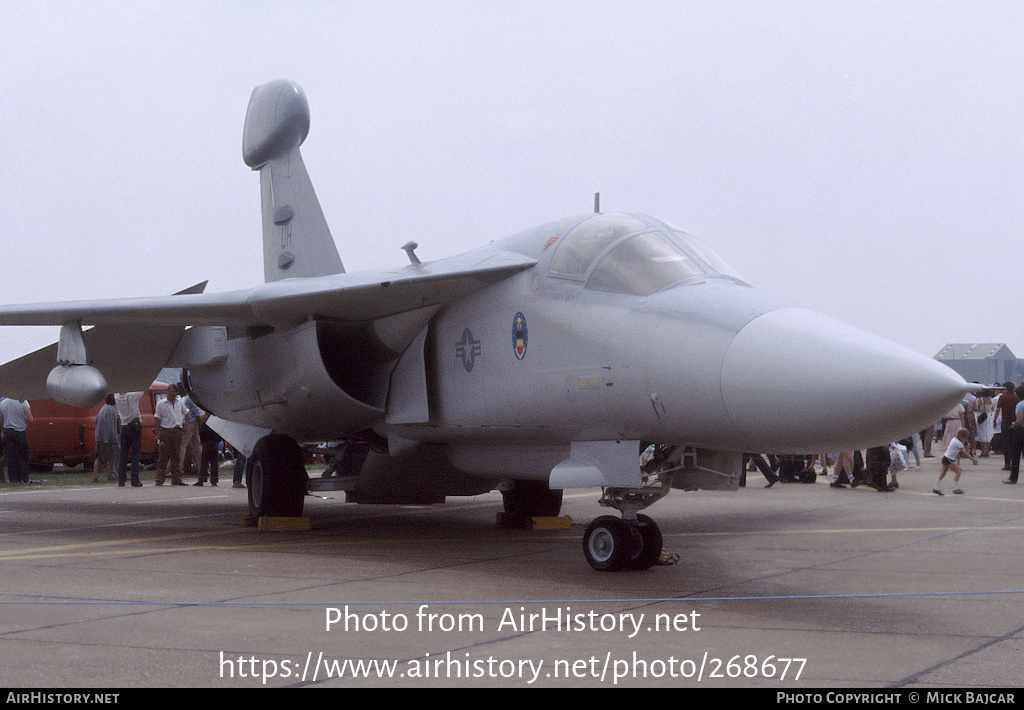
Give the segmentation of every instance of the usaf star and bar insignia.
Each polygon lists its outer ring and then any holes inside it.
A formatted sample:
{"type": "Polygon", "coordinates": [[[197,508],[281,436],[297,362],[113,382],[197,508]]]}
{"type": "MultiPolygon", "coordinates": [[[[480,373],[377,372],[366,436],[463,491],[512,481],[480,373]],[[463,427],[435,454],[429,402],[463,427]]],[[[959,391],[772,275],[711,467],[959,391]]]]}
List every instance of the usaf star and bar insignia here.
{"type": "MultiPolygon", "coordinates": [[[[455,356],[462,364],[466,372],[472,371],[477,358],[481,356],[482,350],[482,340],[474,338],[472,332],[469,328],[464,328],[461,339],[455,342],[455,356]]],[[[518,360],[524,360],[528,346],[528,333],[526,319],[522,312],[516,312],[512,322],[512,341],[513,353],[518,360]]]]}

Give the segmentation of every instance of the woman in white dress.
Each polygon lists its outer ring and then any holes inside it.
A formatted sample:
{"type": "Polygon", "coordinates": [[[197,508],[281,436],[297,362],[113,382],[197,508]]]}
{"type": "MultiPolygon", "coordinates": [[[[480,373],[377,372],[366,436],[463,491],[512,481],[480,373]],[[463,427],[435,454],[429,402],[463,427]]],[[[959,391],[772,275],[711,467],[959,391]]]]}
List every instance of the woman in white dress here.
{"type": "Polygon", "coordinates": [[[956,436],[959,430],[964,427],[964,404],[961,402],[945,415],[945,426],[943,431],[942,446],[942,450],[945,451],[956,436]]]}
{"type": "Polygon", "coordinates": [[[975,408],[978,429],[977,438],[977,442],[980,447],[982,457],[988,457],[990,445],[993,435],[993,428],[994,406],[991,390],[985,390],[979,395],[975,408]]]}

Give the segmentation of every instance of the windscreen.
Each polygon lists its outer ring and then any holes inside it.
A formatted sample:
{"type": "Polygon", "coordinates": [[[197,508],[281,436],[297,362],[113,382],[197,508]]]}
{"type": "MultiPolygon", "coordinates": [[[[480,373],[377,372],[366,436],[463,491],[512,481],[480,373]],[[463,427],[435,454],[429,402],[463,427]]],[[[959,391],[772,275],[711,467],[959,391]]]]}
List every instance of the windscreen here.
{"type": "Polygon", "coordinates": [[[655,231],[636,235],[617,245],[603,257],[587,281],[586,288],[596,290],[644,296],[648,296],[675,282],[704,273],[701,268],[663,233],[655,231]]]}
{"type": "Polygon", "coordinates": [[[594,261],[609,245],[633,232],[647,228],[644,223],[630,216],[621,214],[600,214],[584,221],[563,238],[552,258],[549,270],[554,273],[583,278],[594,261]]]}
{"type": "Polygon", "coordinates": [[[719,274],[743,281],[743,279],[734,269],[718,256],[706,242],[690,234],[677,230],[673,230],[673,236],[687,246],[709,265],[719,274]]]}

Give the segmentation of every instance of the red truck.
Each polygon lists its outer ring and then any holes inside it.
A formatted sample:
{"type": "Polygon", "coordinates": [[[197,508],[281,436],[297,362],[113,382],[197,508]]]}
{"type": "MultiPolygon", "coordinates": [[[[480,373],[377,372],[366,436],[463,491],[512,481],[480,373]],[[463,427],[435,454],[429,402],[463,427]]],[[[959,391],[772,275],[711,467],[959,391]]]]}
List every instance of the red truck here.
{"type": "MultiPolygon", "coordinates": [[[[48,399],[29,401],[33,418],[26,431],[29,443],[31,469],[37,471],[50,471],[57,462],[69,467],[82,465],[91,466],[95,455],[95,420],[102,404],[90,409],[84,409],[66,405],[48,399]]],[[[154,414],[156,403],[165,396],[168,385],[161,382],[154,382],[139,403],[144,428],[140,459],[146,464],[156,461],[158,451],[154,434],[154,414]]]]}

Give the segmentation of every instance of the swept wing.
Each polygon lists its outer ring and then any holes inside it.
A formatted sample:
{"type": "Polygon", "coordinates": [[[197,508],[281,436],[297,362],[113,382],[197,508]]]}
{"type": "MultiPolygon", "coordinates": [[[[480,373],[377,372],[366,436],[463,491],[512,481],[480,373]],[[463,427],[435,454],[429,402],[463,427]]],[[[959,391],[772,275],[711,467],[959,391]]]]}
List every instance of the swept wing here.
{"type": "Polygon", "coordinates": [[[311,319],[332,319],[354,322],[371,320],[431,305],[447,305],[462,297],[533,266],[535,259],[506,251],[482,255],[469,254],[445,260],[398,269],[275,281],[250,289],[219,293],[72,301],[0,306],[0,325],[60,325],[74,320],[86,325],[139,323],[149,325],[230,325],[287,327],[311,319]]]}
{"type": "MultiPolygon", "coordinates": [[[[184,293],[168,296],[91,300],[0,306],[0,325],[62,325],[69,322],[94,327],[82,333],[91,365],[106,375],[111,392],[144,390],[172,355],[186,326],[204,325],[251,326],[287,328],[312,319],[348,322],[364,322],[430,306],[443,306],[535,265],[536,260],[518,254],[492,250],[397,269],[275,281],[250,289],[220,293],[184,293]]],[[[28,399],[48,397],[45,381],[56,360],[57,345],[51,345],[0,366],[0,395],[28,399]]]]}

